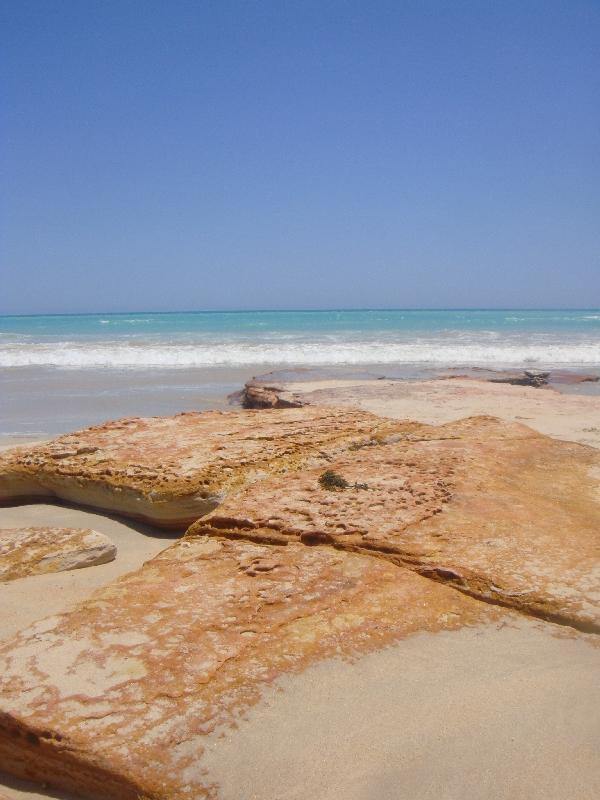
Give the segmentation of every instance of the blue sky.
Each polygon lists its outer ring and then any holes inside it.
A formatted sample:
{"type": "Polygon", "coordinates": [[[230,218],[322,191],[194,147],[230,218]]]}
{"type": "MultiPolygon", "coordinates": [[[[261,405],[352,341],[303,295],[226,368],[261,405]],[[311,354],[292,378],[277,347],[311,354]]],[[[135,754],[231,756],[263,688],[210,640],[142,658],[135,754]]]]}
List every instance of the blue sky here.
{"type": "Polygon", "coordinates": [[[1,0],[2,39],[1,266],[0,312],[8,313],[245,308],[599,306],[600,297],[600,2],[594,0],[407,2],[238,2],[1,0]]]}

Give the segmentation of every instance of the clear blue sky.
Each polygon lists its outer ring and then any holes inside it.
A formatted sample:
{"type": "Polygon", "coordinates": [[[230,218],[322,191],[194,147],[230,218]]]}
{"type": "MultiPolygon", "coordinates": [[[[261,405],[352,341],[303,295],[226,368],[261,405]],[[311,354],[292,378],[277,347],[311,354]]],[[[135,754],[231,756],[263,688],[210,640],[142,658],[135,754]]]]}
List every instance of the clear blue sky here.
{"type": "Polygon", "coordinates": [[[241,2],[94,0],[1,0],[2,33],[2,211],[0,311],[5,313],[245,308],[542,306],[600,306],[600,0],[349,1],[241,2]]]}

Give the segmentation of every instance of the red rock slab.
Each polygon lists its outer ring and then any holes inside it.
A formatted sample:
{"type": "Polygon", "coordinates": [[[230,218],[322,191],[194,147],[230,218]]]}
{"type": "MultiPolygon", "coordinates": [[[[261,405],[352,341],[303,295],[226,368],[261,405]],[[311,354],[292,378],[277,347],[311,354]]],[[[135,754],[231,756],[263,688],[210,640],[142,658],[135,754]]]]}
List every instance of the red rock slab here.
{"type": "Polygon", "coordinates": [[[99,800],[217,798],[217,788],[208,782],[202,756],[206,736],[221,726],[233,724],[241,711],[259,698],[260,689],[283,672],[297,672],[323,657],[354,656],[418,631],[434,631],[508,618],[504,610],[487,605],[378,558],[339,551],[327,546],[308,547],[299,543],[277,546],[207,537],[180,540],[139,570],[102,589],[74,611],[36,623],[0,649],[0,770],[99,800]]]}
{"type": "Polygon", "coordinates": [[[0,456],[0,504],[56,499],[130,516],[162,527],[182,529],[220,503],[229,492],[270,472],[283,472],[295,469],[301,462],[323,460],[323,454],[358,440],[395,429],[398,424],[367,413],[348,409],[311,409],[288,409],[259,412],[253,411],[186,413],[171,417],[131,418],[111,422],[61,437],[41,445],[16,449],[0,456]]]}
{"type": "Polygon", "coordinates": [[[423,425],[410,436],[376,446],[360,447],[342,454],[327,466],[350,484],[348,488],[328,490],[320,485],[321,468],[305,468],[282,479],[276,476],[247,488],[190,528],[188,534],[253,538],[257,541],[281,541],[326,542],[340,549],[377,554],[485,600],[505,604],[536,615],[587,630],[600,631],[600,454],[596,449],[548,438],[520,425],[479,417],[433,428],[423,425]]]}
{"type": "Polygon", "coordinates": [[[0,529],[0,581],[6,581],[27,576],[83,568],[110,562],[116,557],[116,545],[106,536],[90,529],[77,529],[52,527],[0,529]]]}

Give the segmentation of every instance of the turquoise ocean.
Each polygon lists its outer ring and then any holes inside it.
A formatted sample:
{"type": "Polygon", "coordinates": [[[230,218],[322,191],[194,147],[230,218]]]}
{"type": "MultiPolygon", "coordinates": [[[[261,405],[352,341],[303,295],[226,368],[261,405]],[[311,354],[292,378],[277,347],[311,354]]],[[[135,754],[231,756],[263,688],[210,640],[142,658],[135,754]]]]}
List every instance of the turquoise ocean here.
{"type": "Polygon", "coordinates": [[[179,410],[228,407],[227,395],[240,389],[248,378],[274,369],[313,368],[402,378],[420,377],[451,367],[525,368],[532,369],[553,368],[600,372],[600,310],[333,310],[329,311],[282,311],[96,314],[0,317],[0,434],[10,437],[36,437],[62,432],[118,416],[173,413],[179,410]]]}
{"type": "Polygon", "coordinates": [[[399,366],[521,366],[600,367],[600,310],[577,311],[418,310],[358,311],[284,311],[104,314],[0,317],[0,368],[33,366],[75,369],[108,369],[181,368],[286,364],[292,366],[388,364],[399,366]]]}

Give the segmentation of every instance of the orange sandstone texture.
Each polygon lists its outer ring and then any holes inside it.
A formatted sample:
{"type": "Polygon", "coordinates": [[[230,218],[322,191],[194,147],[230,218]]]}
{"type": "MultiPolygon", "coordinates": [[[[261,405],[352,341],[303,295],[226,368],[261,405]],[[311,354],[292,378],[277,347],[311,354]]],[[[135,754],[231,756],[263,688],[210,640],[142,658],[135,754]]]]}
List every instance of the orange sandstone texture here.
{"type": "Polygon", "coordinates": [[[107,536],[92,530],[49,527],[23,528],[0,529],[0,581],[7,581],[27,576],[82,568],[106,563],[115,559],[116,547],[107,536]]]}
{"type": "Polygon", "coordinates": [[[319,484],[320,468],[303,469],[282,479],[274,476],[240,492],[190,528],[189,534],[252,538],[257,541],[296,541],[328,543],[339,549],[376,554],[485,600],[505,604],[548,619],[574,625],[584,630],[600,631],[600,454],[596,449],[551,439],[520,425],[481,416],[437,427],[419,426],[402,436],[391,436],[386,443],[354,448],[331,460],[328,467],[351,483],[350,488],[328,490],[319,484]]]}
{"type": "Polygon", "coordinates": [[[0,504],[7,505],[34,500],[59,499],[126,515],[163,527],[184,528],[219,504],[228,493],[271,472],[280,473],[295,469],[301,464],[322,461],[324,452],[333,452],[365,436],[381,435],[399,425],[362,411],[310,408],[259,412],[255,411],[188,413],[165,417],[123,419],[60,437],[45,444],[10,451],[0,457],[0,504]]]}
{"type": "Polygon", "coordinates": [[[231,724],[269,682],[284,672],[298,672],[319,659],[360,654],[412,633],[515,619],[501,604],[588,630],[600,630],[600,452],[584,446],[549,439],[525,427],[482,416],[437,427],[380,419],[367,413],[310,408],[120,421],[6,457],[1,473],[6,481],[45,489],[64,498],[78,486],[89,504],[101,494],[111,511],[120,493],[139,498],[136,515],[168,522],[225,500],[219,508],[192,526],[185,537],[139,569],[100,591],[72,612],[35,623],[0,649],[0,769],[98,800],[176,800],[217,797],[202,757],[207,735],[231,724]],[[341,474],[349,488],[328,490],[318,482],[325,469],[341,474]]]}
{"type": "Polygon", "coordinates": [[[0,650],[0,769],[100,800],[211,798],[217,796],[216,787],[210,785],[202,757],[206,736],[220,726],[233,724],[238,713],[257,699],[261,688],[283,672],[296,672],[324,657],[356,655],[416,631],[433,631],[510,618],[504,610],[482,603],[378,558],[295,543],[280,546],[208,537],[188,537],[175,544],[137,571],[98,592],[73,612],[35,623],[0,650]]]}

